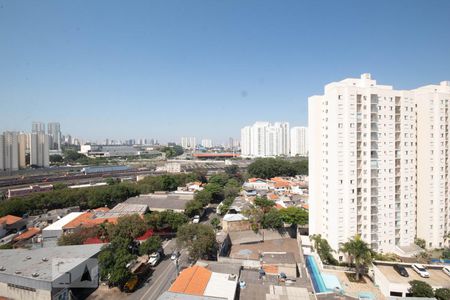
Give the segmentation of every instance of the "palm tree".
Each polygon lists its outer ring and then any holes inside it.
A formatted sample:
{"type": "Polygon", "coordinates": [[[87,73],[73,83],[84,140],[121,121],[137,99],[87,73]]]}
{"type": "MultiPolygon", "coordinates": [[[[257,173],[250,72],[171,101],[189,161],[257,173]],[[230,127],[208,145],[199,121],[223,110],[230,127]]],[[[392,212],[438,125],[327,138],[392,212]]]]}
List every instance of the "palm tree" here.
{"type": "Polygon", "coordinates": [[[359,281],[360,275],[365,267],[372,262],[374,256],[374,252],[372,251],[367,243],[361,239],[360,235],[355,235],[354,239],[350,239],[340,247],[340,251],[347,254],[349,257],[351,262],[355,263],[356,276],[356,280],[359,281]]]}

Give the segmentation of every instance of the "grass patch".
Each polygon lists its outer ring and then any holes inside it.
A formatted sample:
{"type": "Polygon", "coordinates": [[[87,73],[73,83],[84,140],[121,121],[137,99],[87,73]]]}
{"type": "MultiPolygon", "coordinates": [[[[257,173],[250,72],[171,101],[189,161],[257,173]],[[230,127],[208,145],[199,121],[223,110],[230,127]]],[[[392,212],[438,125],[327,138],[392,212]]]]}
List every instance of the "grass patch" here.
{"type": "Polygon", "coordinates": [[[353,273],[345,272],[345,274],[347,278],[350,282],[359,283],[364,283],[365,285],[366,281],[365,279],[364,276],[360,275],[360,277],[358,281],[356,279],[356,273],[353,273]]]}

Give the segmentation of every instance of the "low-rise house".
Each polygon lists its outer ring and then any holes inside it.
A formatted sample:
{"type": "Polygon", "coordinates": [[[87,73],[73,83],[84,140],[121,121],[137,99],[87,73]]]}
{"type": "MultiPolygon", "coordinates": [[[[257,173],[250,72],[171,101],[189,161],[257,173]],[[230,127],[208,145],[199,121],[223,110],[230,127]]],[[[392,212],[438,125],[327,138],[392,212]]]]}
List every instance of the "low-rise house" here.
{"type": "Polygon", "coordinates": [[[26,244],[37,235],[41,233],[41,229],[39,228],[31,227],[29,228],[28,228],[23,232],[17,236],[13,239],[14,245],[15,248],[24,246],[26,244]]]}
{"type": "Polygon", "coordinates": [[[26,224],[26,222],[23,218],[12,215],[7,215],[5,216],[0,218],[0,238],[2,238],[6,236],[17,232],[25,228],[26,224]]]}
{"type": "Polygon", "coordinates": [[[248,181],[243,184],[244,191],[245,190],[249,190],[264,191],[268,191],[270,186],[267,180],[262,179],[258,178],[250,178],[248,181]]]}
{"type": "Polygon", "coordinates": [[[58,239],[64,232],[64,227],[67,223],[68,224],[82,215],[86,213],[83,212],[72,212],[55,222],[46,227],[42,230],[42,236],[44,240],[47,239],[58,239]]]}
{"type": "Polygon", "coordinates": [[[238,278],[240,274],[231,274],[215,272],[209,270],[205,267],[198,265],[196,265],[183,270],[166,293],[164,293],[157,299],[162,300],[182,299],[203,300],[234,300],[236,295],[238,278]]]}
{"type": "Polygon", "coordinates": [[[245,230],[250,230],[251,228],[251,224],[246,216],[245,216],[240,213],[237,213],[233,214],[226,214],[223,219],[222,222],[222,227],[224,232],[240,231],[245,230]]]}

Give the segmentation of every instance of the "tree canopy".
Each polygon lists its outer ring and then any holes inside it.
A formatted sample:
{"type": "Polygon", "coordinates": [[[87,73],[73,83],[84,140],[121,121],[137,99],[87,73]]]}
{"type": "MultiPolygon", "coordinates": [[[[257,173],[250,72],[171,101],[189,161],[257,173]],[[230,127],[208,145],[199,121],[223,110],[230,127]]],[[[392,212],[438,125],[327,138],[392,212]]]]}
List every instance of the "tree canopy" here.
{"type": "Polygon", "coordinates": [[[288,160],[280,158],[258,158],[252,163],[248,167],[248,172],[250,176],[254,177],[263,178],[267,179],[279,176],[285,176],[308,175],[308,160],[304,159],[296,160],[288,160]]]}
{"type": "Polygon", "coordinates": [[[186,248],[188,249],[191,260],[196,260],[207,256],[216,252],[217,247],[216,240],[216,236],[213,228],[211,225],[201,224],[185,224],[178,229],[177,236],[177,243],[179,247],[186,248]]]}
{"type": "Polygon", "coordinates": [[[352,262],[355,264],[356,274],[356,279],[358,282],[359,276],[363,273],[363,268],[367,266],[372,261],[374,256],[374,252],[370,248],[368,244],[361,239],[360,235],[355,235],[355,237],[349,240],[341,246],[340,251],[347,254],[352,262]]]}
{"type": "Polygon", "coordinates": [[[413,280],[409,282],[410,286],[411,286],[408,291],[413,295],[410,296],[417,297],[427,297],[431,298],[435,296],[434,295],[433,289],[428,283],[418,280],[413,280]]]}

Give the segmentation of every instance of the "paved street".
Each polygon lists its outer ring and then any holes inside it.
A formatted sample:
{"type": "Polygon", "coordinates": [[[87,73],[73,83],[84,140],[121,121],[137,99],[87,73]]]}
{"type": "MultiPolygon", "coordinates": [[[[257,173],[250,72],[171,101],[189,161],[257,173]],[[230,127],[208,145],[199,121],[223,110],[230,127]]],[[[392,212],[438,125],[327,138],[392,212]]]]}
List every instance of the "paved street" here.
{"type": "MultiPolygon", "coordinates": [[[[176,246],[175,239],[171,240],[165,245],[164,250],[166,255],[165,259],[158,264],[151,275],[143,285],[137,290],[133,293],[128,295],[127,299],[140,300],[151,300],[156,299],[163,293],[168,290],[171,284],[176,278],[176,267],[175,262],[170,259],[170,255],[176,246]]],[[[180,269],[188,265],[186,251],[182,251],[179,259],[179,263],[180,269]]]]}

